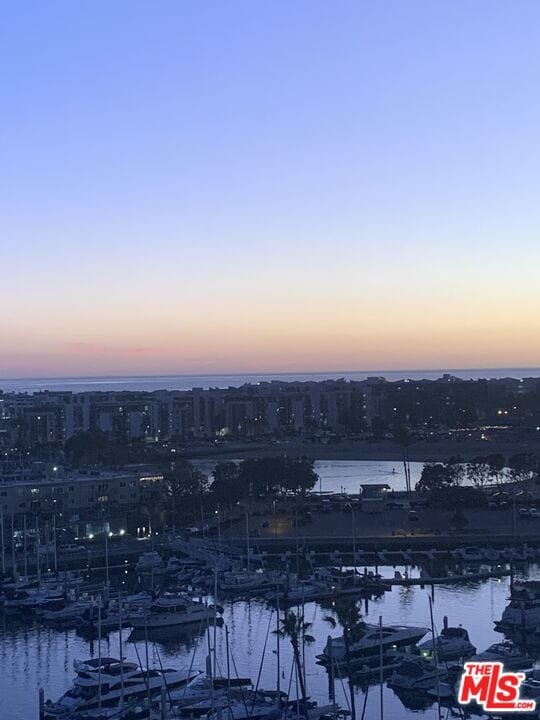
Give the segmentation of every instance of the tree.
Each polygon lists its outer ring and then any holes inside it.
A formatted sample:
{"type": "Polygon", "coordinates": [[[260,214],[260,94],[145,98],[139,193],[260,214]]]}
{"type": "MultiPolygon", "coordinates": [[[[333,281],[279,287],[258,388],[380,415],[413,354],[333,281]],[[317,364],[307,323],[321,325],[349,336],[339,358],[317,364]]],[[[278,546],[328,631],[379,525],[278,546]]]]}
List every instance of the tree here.
{"type": "Polygon", "coordinates": [[[304,495],[315,486],[318,480],[318,476],[314,470],[314,461],[304,456],[297,459],[290,459],[284,458],[285,462],[283,470],[285,478],[285,485],[287,490],[304,495]]]}
{"type": "Polygon", "coordinates": [[[476,457],[467,464],[467,477],[476,488],[481,488],[488,483],[490,475],[490,467],[485,458],[480,457],[476,457]]]}
{"type": "Polygon", "coordinates": [[[164,509],[174,519],[181,514],[183,515],[191,513],[201,505],[206,495],[208,488],[208,478],[187,460],[180,460],[173,463],[170,470],[164,473],[164,509]]]}
{"type": "Polygon", "coordinates": [[[421,475],[420,480],[416,483],[415,490],[422,493],[423,492],[435,491],[448,486],[452,485],[452,475],[446,466],[441,463],[429,463],[424,465],[421,475]]]}
{"type": "Polygon", "coordinates": [[[106,435],[101,432],[77,432],[66,441],[64,449],[64,453],[68,464],[74,467],[80,467],[83,465],[94,465],[102,462],[107,452],[108,441],[106,435]]]}
{"type": "Polygon", "coordinates": [[[491,454],[487,456],[485,460],[489,468],[489,474],[494,480],[498,482],[500,478],[500,474],[503,470],[505,466],[505,459],[503,455],[499,453],[500,454],[491,454]]]}
{"type": "Polygon", "coordinates": [[[446,470],[448,475],[448,479],[451,484],[455,486],[460,486],[465,478],[466,472],[466,467],[461,456],[451,456],[445,465],[446,470]]]}
{"type": "Polygon", "coordinates": [[[214,479],[210,487],[211,494],[217,502],[225,505],[229,505],[235,503],[246,495],[248,490],[240,476],[239,467],[237,463],[229,461],[217,464],[212,473],[214,479]]]}
{"type": "MultiPolygon", "coordinates": [[[[334,606],[334,611],[340,624],[343,628],[343,633],[349,690],[351,706],[351,717],[355,720],[356,714],[354,688],[351,666],[351,659],[350,650],[352,643],[354,637],[362,636],[364,629],[364,624],[355,600],[351,598],[342,598],[337,600],[334,606]]],[[[335,628],[336,622],[332,616],[327,616],[323,619],[335,628]]]]}
{"type": "Polygon", "coordinates": [[[518,453],[513,455],[509,458],[510,476],[516,482],[521,482],[531,478],[532,474],[538,469],[538,460],[533,454],[527,453],[518,453]]]}
{"type": "Polygon", "coordinates": [[[283,458],[278,458],[268,457],[266,458],[246,459],[240,464],[239,475],[243,485],[246,489],[246,495],[254,497],[266,497],[272,493],[275,487],[282,483],[283,479],[282,468],[283,470],[283,458]]]}
{"type": "Polygon", "coordinates": [[[273,632],[278,633],[280,637],[289,639],[293,650],[293,656],[297,671],[300,687],[304,712],[306,712],[307,706],[307,698],[303,668],[301,660],[300,647],[301,643],[306,644],[311,644],[315,642],[314,637],[309,634],[313,623],[305,622],[303,615],[297,615],[294,611],[290,610],[285,613],[284,617],[280,619],[280,625],[279,630],[273,632]]]}
{"type": "Polygon", "coordinates": [[[304,494],[315,486],[318,477],[314,470],[314,461],[304,456],[296,459],[283,456],[252,459],[247,459],[241,462],[238,471],[239,487],[246,489],[244,494],[253,497],[267,497],[278,492],[290,491],[304,494]]]}
{"type": "Polygon", "coordinates": [[[103,431],[94,431],[90,432],[78,432],[65,442],[64,453],[67,463],[73,467],[91,466],[120,467],[145,460],[145,449],[142,443],[134,441],[130,443],[110,439],[103,431]]]}

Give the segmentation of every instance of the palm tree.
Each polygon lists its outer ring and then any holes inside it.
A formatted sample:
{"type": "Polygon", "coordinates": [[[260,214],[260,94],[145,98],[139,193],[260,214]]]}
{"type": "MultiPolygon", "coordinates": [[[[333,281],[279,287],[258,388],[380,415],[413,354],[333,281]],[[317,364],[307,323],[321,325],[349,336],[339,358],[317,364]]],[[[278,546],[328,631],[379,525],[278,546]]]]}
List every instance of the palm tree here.
{"type": "MultiPolygon", "coordinates": [[[[351,667],[350,648],[354,637],[362,634],[364,625],[355,600],[350,598],[343,598],[336,601],[334,609],[338,621],[343,628],[344,647],[350,697],[352,720],[355,720],[356,716],[354,689],[351,667]]],[[[335,628],[336,626],[336,619],[331,616],[327,616],[323,619],[335,628]]]]}
{"type": "Polygon", "coordinates": [[[313,623],[304,622],[304,616],[289,610],[285,614],[280,620],[280,628],[274,633],[279,633],[280,637],[289,639],[292,645],[294,661],[297,669],[304,710],[307,708],[307,697],[300,651],[300,643],[305,644],[311,644],[315,642],[315,638],[309,634],[313,623]]]}

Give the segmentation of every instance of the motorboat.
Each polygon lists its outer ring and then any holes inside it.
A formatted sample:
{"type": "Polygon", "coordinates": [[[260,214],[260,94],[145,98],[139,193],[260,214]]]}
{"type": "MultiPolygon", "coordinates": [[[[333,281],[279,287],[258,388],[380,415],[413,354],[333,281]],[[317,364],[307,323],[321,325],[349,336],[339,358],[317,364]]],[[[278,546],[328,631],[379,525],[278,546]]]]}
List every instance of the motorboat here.
{"type": "Polygon", "coordinates": [[[183,705],[179,710],[181,717],[200,717],[204,716],[207,720],[220,718],[234,720],[249,720],[253,718],[278,718],[281,714],[281,707],[286,706],[288,698],[284,693],[260,690],[256,691],[244,688],[224,688],[219,691],[214,690],[210,692],[207,691],[206,697],[197,702],[183,705]]]}
{"type": "Polygon", "coordinates": [[[409,656],[403,660],[400,666],[393,672],[388,681],[388,687],[396,690],[424,692],[435,689],[441,684],[448,681],[448,670],[422,657],[409,656]]]}
{"type": "Polygon", "coordinates": [[[102,608],[100,615],[94,607],[91,610],[84,613],[80,619],[79,628],[82,631],[103,632],[103,633],[123,627],[124,628],[131,627],[131,612],[123,608],[121,614],[118,609],[102,608]]]}
{"type": "Polygon", "coordinates": [[[160,694],[163,688],[170,689],[183,686],[195,677],[196,673],[189,675],[174,669],[142,669],[134,663],[114,658],[102,658],[73,663],[76,674],[73,685],[55,704],[49,701],[45,704],[45,716],[49,718],[72,718],[74,713],[94,711],[104,708],[115,709],[120,708],[122,704],[160,694]]]}
{"type": "Polygon", "coordinates": [[[156,598],[153,594],[147,591],[141,591],[141,592],[134,594],[123,596],[120,598],[113,597],[109,602],[109,610],[114,611],[118,611],[121,600],[122,609],[135,612],[150,608],[156,598]]]}
{"type": "MultiPolygon", "coordinates": [[[[427,634],[428,628],[415,626],[397,625],[383,625],[382,629],[377,625],[360,623],[352,632],[352,641],[349,648],[350,657],[372,655],[383,650],[395,650],[399,648],[415,645],[427,634]]],[[[336,638],[329,637],[322,655],[317,656],[319,660],[324,664],[334,660],[344,660],[346,655],[345,638],[341,636],[336,638]]]]}
{"type": "Polygon", "coordinates": [[[168,576],[175,575],[186,579],[190,577],[194,574],[200,571],[203,566],[201,562],[189,559],[180,559],[174,556],[169,558],[165,567],[165,574],[168,576]]]}
{"type": "MultiPolygon", "coordinates": [[[[214,700],[230,691],[231,688],[239,688],[246,692],[252,688],[252,680],[248,678],[235,678],[215,677],[207,676],[199,676],[181,689],[173,690],[169,693],[169,698],[171,702],[176,708],[180,708],[194,706],[201,707],[199,705],[213,696],[214,700]]],[[[211,662],[207,657],[207,663],[211,662]]]]}
{"type": "Polygon", "coordinates": [[[424,657],[433,657],[435,648],[436,654],[436,659],[440,661],[447,660],[456,660],[462,658],[467,658],[477,652],[476,648],[470,641],[467,630],[461,626],[455,627],[448,626],[448,621],[445,615],[443,629],[435,639],[435,644],[432,639],[428,639],[419,645],[419,650],[424,657]]]}
{"type": "Polygon", "coordinates": [[[149,609],[130,614],[130,622],[133,628],[158,628],[196,623],[213,619],[220,610],[216,607],[205,604],[199,601],[195,601],[188,595],[184,593],[166,593],[156,599],[149,609]]]}
{"type": "Polygon", "coordinates": [[[65,595],[63,588],[49,587],[36,587],[34,588],[20,589],[13,592],[7,592],[4,601],[4,610],[9,613],[30,613],[52,601],[64,599],[65,595]]]}
{"type": "Polygon", "coordinates": [[[514,630],[525,631],[534,630],[540,623],[540,581],[525,581],[521,582],[516,582],[511,592],[510,601],[504,610],[501,619],[495,623],[497,630],[504,632],[507,630],[513,631],[514,630]]]}
{"type": "Polygon", "coordinates": [[[160,554],[156,551],[149,551],[141,554],[135,566],[136,572],[140,575],[150,574],[157,575],[164,574],[165,570],[165,564],[160,554]]]}
{"type": "MultiPolygon", "coordinates": [[[[350,659],[348,663],[344,660],[338,661],[334,660],[331,668],[328,664],[327,670],[342,675],[349,671],[356,681],[360,681],[365,682],[381,676],[386,676],[398,668],[401,664],[404,658],[404,652],[396,650],[385,650],[382,656],[382,668],[380,653],[364,656],[357,656],[350,659]]],[[[319,664],[324,664],[319,661],[319,664]]]]}
{"type": "Polygon", "coordinates": [[[224,572],[219,580],[218,585],[220,592],[227,594],[238,594],[265,591],[280,585],[284,583],[284,577],[279,573],[243,570],[241,571],[230,571],[224,572]]]}
{"type": "Polygon", "coordinates": [[[484,561],[486,557],[483,549],[475,547],[464,547],[456,549],[453,553],[454,557],[461,562],[469,562],[478,563],[484,561]]]}
{"type": "Polygon", "coordinates": [[[282,714],[282,707],[287,704],[287,697],[284,693],[268,692],[263,690],[255,691],[232,691],[222,697],[222,702],[206,713],[206,720],[255,720],[265,718],[279,718],[282,714]]]}
{"type": "Polygon", "coordinates": [[[154,716],[149,709],[149,703],[147,698],[143,699],[135,699],[127,702],[125,701],[118,706],[113,707],[85,709],[69,714],[69,720],[148,720],[154,716]]]}
{"type": "Polygon", "coordinates": [[[40,610],[39,614],[42,620],[53,623],[60,622],[60,623],[81,620],[98,606],[94,601],[76,601],[74,602],[61,600],[56,603],[47,605],[47,608],[40,610]]]}
{"type": "Polygon", "coordinates": [[[467,660],[470,662],[502,662],[506,670],[521,670],[533,666],[534,660],[516,644],[509,640],[505,640],[494,644],[490,646],[484,651],[474,655],[467,660]]]}

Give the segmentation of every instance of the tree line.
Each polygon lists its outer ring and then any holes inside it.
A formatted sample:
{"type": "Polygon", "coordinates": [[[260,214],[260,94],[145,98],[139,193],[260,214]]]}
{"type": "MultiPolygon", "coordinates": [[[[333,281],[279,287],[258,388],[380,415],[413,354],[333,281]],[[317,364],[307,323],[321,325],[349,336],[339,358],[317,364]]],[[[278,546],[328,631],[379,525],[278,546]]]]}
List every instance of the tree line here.
{"type": "Polygon", "coordinates": [[[520,482],[533,478],[538,478],[540,474],[540,460],[536,455],[529,453],[515,453],[507,459],[501,454],[492,454],[485,456],[478,456],[466,462],[458,456],[449,459],[446,463],[426,463],[423,468],[420,480],[416,484],[415,489],[420,492],[434,491],[450,487],[460,487],[466,480],[468,484],[480,489],[490,483],[500,483],[504,481],[520,482]]]}
{"type": "Polygon", "coordinates": [[[161,504],[169,525],[175,519],[192,515],[196,515],[197,511],[212,508],[230,508],[241,500],[260,499],[286,494],[303,495],[316,485],[318,477],[314,470],[314,461],[306,457],[292,458],[283,456],[242,460],[239,464],[231,461],[218,463],[211,474],[212,481],[188,460],[182,459],[173,463],[163,474],[164,479],[160,498],[156,498],[157,504],[161,504]]]}

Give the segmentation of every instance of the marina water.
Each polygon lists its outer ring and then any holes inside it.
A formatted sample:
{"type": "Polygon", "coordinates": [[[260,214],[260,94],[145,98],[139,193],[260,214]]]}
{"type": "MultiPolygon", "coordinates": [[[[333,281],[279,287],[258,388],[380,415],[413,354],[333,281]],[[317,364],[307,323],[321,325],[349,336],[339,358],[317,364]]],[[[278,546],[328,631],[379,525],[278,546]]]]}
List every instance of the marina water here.
{"type": "MultiPolygon", "coordinates": [[[[37,717],[38,687],[44,687],[47,697],[56,700],[71,686],[73,675],[73,660],[98,655],[97,640],[84,639],[74,630],[60,631],[32,621],[5,616],[0,619],[0,719],[5,720],[30,720],[37,717]]],[[[216,628],[216,651],[218,672],[226,673],[226,655],[225,624],[228,628],[231,656],[232,676],[249,677],[255,682],[261,671],[260,686],[266,689],[276,688],[276,636],[272,633],[276,625],[276,612],[261,601],[220,601],[223,608],[223,625],[216,628]]],[[[451,624],[461,624],[469,630],[471,640],[480,651],[503,637],[494,631],[494,621],[500,618],[509,596],[509,579],[505,578],[436,587],[433,595],[435,626],[440,631],[446,614],[451,624]]],[[[374,624],[382,614],[384,623],[402,623],[429,627],[429,588],[415,587],[395,587],[379,599],[364,602],[362,608],[364,619],[374,624]]],[[[167,629],[165,636],[151,635],[150,664],[155,667],[188,668],[193,661],[193,667],[204,670],[208,649],[204,629],[188,633],[183,629],[167,629]]],[[[322,651],[328,635],[338,635],[341,629],[333,629],[325,619],[332,611],[331,602],[325,606],[312,602],[305,605],[305,620],[314,624],[310,633],[315,637],[315,644],[306,646],[307,689],[310,696],[323,704],[328,701],[328,677],[325,669],[315,663],[315,656],[322,651]]],[[[437,718],[436,704],[406,707],[393,691],[384,687],[384,716],[386,720],[400,720],[404,718],[437,718]]],[[[288,641],[281,639],[281,689],[288,692],[291,673],[291,650],[288,641]]],[[[125,642],[131,631],[124,630],[124,656],[136,662],[144,656],[144,642],[125,642]]],[[[374,684],[368,689],[366,718],[379,718],[379,688],[374,684]]],[[[111,632],[101,643],[102,655],[117,656],[119,647],[118,632],[111,632]]],[[[348,701],[340,683],[336,679],[336,700],[346,708],[348,701]]],[[[540,579],[540,568],[532,564],[522,575],[540,579]]],[[[357,687],[357,708],[363,708],[365,690],[357,687]]],[[[378,568],[386,576],[393,575],[394,568],[378,568]]],[[[291,698],[296,696],[294,681],[290,690],[291,698]]],[[[210,628],[211,641],[215,631],[210,628]]]]}

